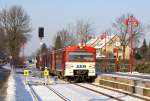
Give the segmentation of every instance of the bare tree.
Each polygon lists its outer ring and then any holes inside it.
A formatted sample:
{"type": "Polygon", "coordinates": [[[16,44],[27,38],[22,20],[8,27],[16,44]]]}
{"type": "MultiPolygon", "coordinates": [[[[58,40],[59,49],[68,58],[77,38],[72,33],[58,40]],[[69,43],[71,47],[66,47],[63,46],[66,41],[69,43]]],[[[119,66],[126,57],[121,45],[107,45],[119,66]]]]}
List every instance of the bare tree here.
{"type": "Polygon", "coordinates": [[[54,48],[56,48],[56,46],[60,46],[59,47],[61,46],[61,48],[68,46],[76,45],[80,42],[84,43],[82,44],[86,44],[86,43],[92,35],[93,37],[94,35],[94,28],[92,28],[92,24],[88,22],[85,22],[82,20],[78,21],[77,21],[75,25],[73,24],[68,24],[68,26],[67,27],[62,29],[63,30],[58,31],[55,37],[54,38],[54,42],[53,40],[54,44],[54,48]],[[60,40],[59,38],[60,36],[60,40]],[[61,45],[58,45],[59,44],[61,45]]]}
{"type": "Polygon", "coordinates": [[[31,31],[30,22],[29,16],[27,14],[22,7],[18,6],[13,6],[8,9],[6,8],[1,10],[0,13],[0,28],[2,28],[5,35],[6,35],[7,39],[7,44],[10,56],[11,55],[14,61],[15,60],[19,57],[20,50],[23,43],[26,43],[28,38],[29,34],[26,34],[31,31]]]}
{"type": "MultiPolygon", "coordinates": [[[[113,23],[113,27],[115,28],[115,33],[117,33],[118,34],[120,38],[121,44],[123,47],[123,60],[125,60],[125,50],[127,45],[128,47],[130,40],[130,35],[129,30],[130,26],[125,26],[123,22],[125,22],[123,21],[129,17],[129,13],[128,15],[123,15],[119,18],[117,19],[115,23],[113,23]]],[[[141,23],[139,23],[138,27],[133,26],[133,43],[135,48],[136,43],[140,41],[141,36],[145,35],[144,34],[144,30],[143,27],[141,23]]]]}
{"type": "Polygon", "coordinates": [[[75,40],[74,35],[70,32],[68,31],[70,30],[64,29],[61,30],[57,32],[59,33],[57,33],[60,37],[62,43],[62,47],[70,46],[75,45],[75,40]]]}
{"type": "Polygon", "coordinates": [[[82,43],[82,44],[86,44],[86,43],[89,39],[90,37],[94,35],[94,27],[93,29],[92,24],[88,22],[84,22],[83,20],[79,20],[78,22],[77,20],[76,27],[75,25],[76,29],[75,27],[78,41],[82,43]]]}
{"type": "Polygon", "coordinates": [[[0,52],[4,53],[4,50],[6,53],[6,35],[4,33],[2,28],[0,28],[0,52]]]}

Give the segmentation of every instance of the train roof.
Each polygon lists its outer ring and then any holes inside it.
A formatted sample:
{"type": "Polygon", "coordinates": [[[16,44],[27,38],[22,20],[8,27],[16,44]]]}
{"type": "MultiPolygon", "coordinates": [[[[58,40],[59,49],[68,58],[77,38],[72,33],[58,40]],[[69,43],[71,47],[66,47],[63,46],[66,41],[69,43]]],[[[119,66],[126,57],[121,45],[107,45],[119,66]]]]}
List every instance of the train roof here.
{"type": "Polygon", "coordinates": [[[71,47],[66,47],[65,50],[68,51],[86,51],[84,50],[89,51],[95,51],[97,50],[93,47],[89,46],[69,46],[71,47]]]}

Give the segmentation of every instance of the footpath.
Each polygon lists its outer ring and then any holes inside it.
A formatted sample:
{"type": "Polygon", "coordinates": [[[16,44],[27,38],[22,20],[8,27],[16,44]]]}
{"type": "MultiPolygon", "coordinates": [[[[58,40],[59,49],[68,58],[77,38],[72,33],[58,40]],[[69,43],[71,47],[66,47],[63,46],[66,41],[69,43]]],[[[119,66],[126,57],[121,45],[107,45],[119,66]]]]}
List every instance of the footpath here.
{"type": "MultiPolygon", "coordinates": [[[[9,77],[8,80],[8,84],[7,82],[8,87],[7,89],[5,101],[33,101],[33,99],[30,93],[29,88],[26,88],[28,87],[24,84],[24,80],[23,80],[24,78],[22,74],[14,73],[16,72],[11,72],[9,77]]],[[[11,70],[11,68],[9,64],[6,65],[1,68],[4,68],[8,70],[11,70]]],[[[23,71],[22,69],[18,70],[23,72],[23,71]]]]}

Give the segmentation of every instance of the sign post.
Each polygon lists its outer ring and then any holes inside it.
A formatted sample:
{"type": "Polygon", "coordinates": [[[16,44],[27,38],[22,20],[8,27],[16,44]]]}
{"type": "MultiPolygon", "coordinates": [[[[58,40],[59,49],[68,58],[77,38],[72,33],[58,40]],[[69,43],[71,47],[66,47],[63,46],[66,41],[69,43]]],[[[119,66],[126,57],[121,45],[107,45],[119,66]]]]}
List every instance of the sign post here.
{"type": "Polygon", "coordinates": [[[48,72],[47,67],[45,67],[44,74],[44,81],[45,85],[49,84],[49,80],[48,82],[49,78],[49,70],[48,72]]]}
{"type": "Polygon", "coordinates": [[[24,70],[25,83],[26,84],[28,84],[28,82],[29,70],[27,69],[24,70]]]}

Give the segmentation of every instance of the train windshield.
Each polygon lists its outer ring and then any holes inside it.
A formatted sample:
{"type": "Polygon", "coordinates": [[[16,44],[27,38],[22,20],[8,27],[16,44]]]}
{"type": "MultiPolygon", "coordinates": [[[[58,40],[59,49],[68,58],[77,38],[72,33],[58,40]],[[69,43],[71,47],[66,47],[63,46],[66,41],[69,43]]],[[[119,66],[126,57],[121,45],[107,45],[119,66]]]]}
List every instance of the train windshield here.
{"type": "Polygon", "coordinates": [[[94,53],[88,52],[69,52],[68,60],[71,61],[94,61],[94,53]]]}

